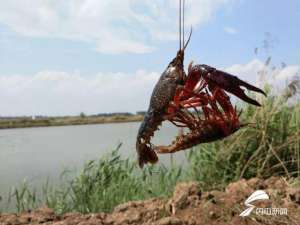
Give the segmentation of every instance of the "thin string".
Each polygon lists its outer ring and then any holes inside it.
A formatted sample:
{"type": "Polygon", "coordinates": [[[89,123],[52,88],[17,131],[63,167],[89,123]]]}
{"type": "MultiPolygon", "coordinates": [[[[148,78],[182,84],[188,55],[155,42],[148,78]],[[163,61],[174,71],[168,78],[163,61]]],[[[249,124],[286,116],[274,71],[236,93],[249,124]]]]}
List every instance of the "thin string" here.
{"type": "Polygon", "coordinates": [[[182,33],[182,37],[183,43],[182,41],[182,46],[184,46],[185,42],[185,0],[183,0],[183,5],[182,9],[183,17],[182,28],[183,32],[182,33]]]}
{"type": "Polygon", "coordinates": [[[181,27],[182,22],[181,19],[182,21],[181,16],[181,9],[182,3],[181,2],[183,1],[179,0],[179,47],[180,51],[182,47],[182,42],[181,27]]]}

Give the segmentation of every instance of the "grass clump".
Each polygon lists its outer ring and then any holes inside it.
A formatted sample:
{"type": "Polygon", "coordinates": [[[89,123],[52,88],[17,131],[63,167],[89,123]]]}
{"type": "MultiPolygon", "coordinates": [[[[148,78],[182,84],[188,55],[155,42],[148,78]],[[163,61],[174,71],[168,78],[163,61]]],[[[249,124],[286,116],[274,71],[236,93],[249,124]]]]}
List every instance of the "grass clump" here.
{"type": "Polygon", "coordinates": [[[216,187],[222,187],[232,181],[242,178],[248,179],[254,177],[267,178],[271,176],[285,176],[289,178],[295,176],[299,176],[300,166],[300,160],[299,156],[300,150],[300,103],[291,107],[284,105],[270,98],[264,103],[264,107],[255,110],[252,106],[247,106],[241,120],[253,123],[242,129],[234,135],[221,141],[210,144],[203,145],[195,148],[187,154],[189,165],[187,169],[190,176],[199,181],[205,186],[209,188],[216,187]]]}
{"type": "Polygon", "coordinates": [[[62,175],[62,179],[61,186],[57,187],[53,187],[47,182],[40,193],[31,189],[27,182],[19,188],[14,189],[11,194],[11,200],[15,199],[17,211],[23,211],[35,208],[41,205],[46,205],[51,208],[55,209],[57,213],[74,212],[88,213],[97,212],[109,212],[117,205],[121,203],[133,200],[140,200],[155,197],[168,197],[172,192],[175,185],[182,178],[182,171],[181,167],[177,167],[167,168],[162,165],[157,167],[153,165],[141,170],[136,166],[136,162],[128,159],[122,159],[119,151],[119,147],[106,156],[97,161],[93,160],[86,163],[80,173],[75,177],[66,170],[62,175]]]}

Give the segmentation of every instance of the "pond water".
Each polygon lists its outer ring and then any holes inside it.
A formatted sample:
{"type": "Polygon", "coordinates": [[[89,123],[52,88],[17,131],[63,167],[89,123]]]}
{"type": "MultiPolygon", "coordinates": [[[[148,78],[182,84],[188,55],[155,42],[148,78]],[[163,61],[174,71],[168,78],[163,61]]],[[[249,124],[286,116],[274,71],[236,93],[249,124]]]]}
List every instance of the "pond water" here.
{"type": "MultiPolygon", "coordinates": [[[[7,196],[10,188],[19,185],[25,180],[34,186],[44,183],[48,178],[53,182],[58,180],[59,176],[64,169],[69,169],[73,170],[80,169],[87,160],[96,159],[116,148],[120,142],[122,145],[120,150],[123,157],[131,157],[135,159],[135,144],[137,132],[140,124],[138,121],[134,123],[123,123],[75,126],[53,127],[10,129],[0,130],[0,196],[7,196]]],[[[162,129],[158,132],[153,140],[153,143],[168,144],[178,131],[172,124],[164,123],[162,129]]],[[[184,153],[175,154],[175,160],[179,163],[184,163],[184,153]]],[[[160,157],[160,162],[169,165],[170,155],[164,155],[160,157]]]]}

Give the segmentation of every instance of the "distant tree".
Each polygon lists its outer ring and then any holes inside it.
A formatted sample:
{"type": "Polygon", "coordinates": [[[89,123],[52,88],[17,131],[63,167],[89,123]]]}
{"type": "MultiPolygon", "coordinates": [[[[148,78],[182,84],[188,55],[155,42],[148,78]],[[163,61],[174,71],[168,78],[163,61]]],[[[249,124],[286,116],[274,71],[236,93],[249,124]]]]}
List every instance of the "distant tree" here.
{"type": "Polygon", "coordinates": [[[136,115],[140,115],[144,116],[146,113],[146,111],[138,111],[137,110],[136,115]]]}
{"type": "Polygon", "coordinates": [[[84,112],[81,112],[80,115],[81,118],[85,118],[86,116],[84,112]]]}

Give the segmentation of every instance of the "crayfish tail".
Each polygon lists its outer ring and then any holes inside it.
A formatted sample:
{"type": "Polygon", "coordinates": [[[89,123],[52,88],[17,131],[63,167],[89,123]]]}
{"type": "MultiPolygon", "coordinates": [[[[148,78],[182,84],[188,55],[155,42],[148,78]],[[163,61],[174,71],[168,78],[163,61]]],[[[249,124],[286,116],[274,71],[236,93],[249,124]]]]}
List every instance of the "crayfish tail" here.
{"type": "Polygon", "coordinates": [[[138,158],[138,163],[140,168],[143,168],[144,165],[148,163],[154,164],[158,162],[158,157],[156,153],[150,147],[145,144],[139,143],[137,143],[136,150],[137,148],[138,158]]]}

